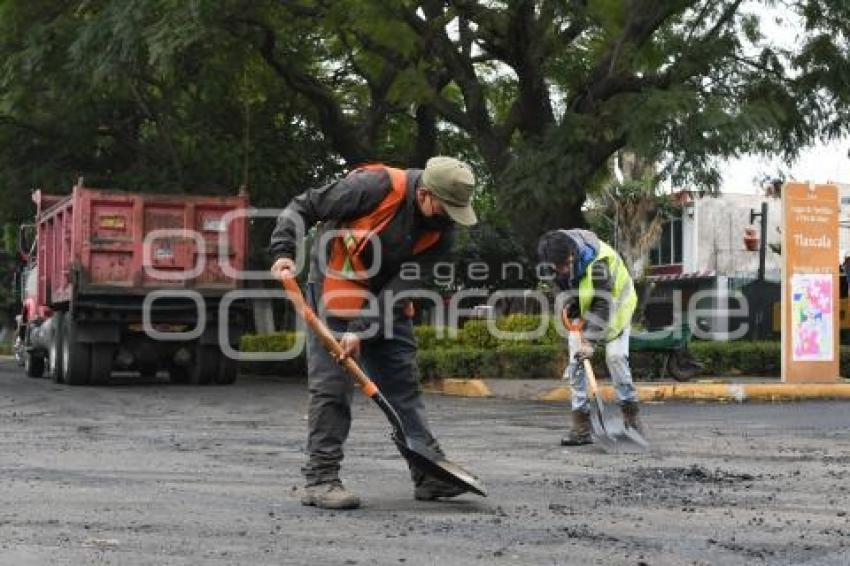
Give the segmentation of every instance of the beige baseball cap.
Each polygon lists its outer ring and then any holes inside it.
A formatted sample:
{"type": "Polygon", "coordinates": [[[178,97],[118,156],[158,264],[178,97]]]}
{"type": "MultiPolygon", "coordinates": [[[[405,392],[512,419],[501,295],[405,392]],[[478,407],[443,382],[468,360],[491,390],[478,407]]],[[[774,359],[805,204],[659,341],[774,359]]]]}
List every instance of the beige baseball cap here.
{"type": "Polygon", "coordinates": [[[435,156],[428,160],[422,176],[422,182],[440,202],[450,218],[457,223],[466,226],[477,224],[477,217],[471,205],[475,182],[474,174],[468,164],[454,158],[445,156],[435,156]]]}

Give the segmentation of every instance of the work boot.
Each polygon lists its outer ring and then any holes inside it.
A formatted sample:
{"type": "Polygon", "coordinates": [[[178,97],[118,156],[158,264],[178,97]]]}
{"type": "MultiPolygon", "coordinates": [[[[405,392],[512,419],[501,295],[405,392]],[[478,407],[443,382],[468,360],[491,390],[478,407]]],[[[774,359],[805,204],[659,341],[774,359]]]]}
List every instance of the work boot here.
{"type": "Polygon", "coordinates": [[[582,410],[572,410],[572,429],[567,437],[561,439],[561,446],[580,446],[594,443],[591,436],[591,428],[589,412],[582,410]]]}
{"type": "Polygon", "coordinates": [[[469,491],[464,488],[438,479],[430,476],[426,476],[415,486],[414,493],[415,500],[426,501],[432,501],[439,498],[452,498],[469,491]]]}
{"type": "Polygon", "coordinates": [[[301,497],[301,504],[307,506],[315,506],[319,508],[340,510],[345,509],[357,509],[360,505],[360,498],[355,494],[345,489],[340,480],[306,486],[301,497]]]}
{"type": "Polygon", "coordinates": [[[625,427],[634,429],[643,436],[645,436],[645,431],[639,417],[639,404],[635,401],[623,401],[620,406],[625,427]]]}

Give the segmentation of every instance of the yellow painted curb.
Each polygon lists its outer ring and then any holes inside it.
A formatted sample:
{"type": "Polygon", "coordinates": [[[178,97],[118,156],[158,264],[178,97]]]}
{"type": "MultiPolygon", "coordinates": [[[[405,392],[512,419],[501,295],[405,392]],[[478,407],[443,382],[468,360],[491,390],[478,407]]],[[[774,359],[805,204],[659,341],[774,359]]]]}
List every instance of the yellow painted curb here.
{"type": "MultiPolygon", "coordinates": [[[[762,383],[747,383],[743,384],[698,382],[696,383],[654,384],[638,385],[637,389],[640,401],[717,401],[721,402],[734,401],[782,401],[832,399],[850,399],[850,383],[808,384],[762,383]]],[[[426,391],[454,396],[471,397],[494,397],[493,392],[483,379],[442,379],[425,385],[426,391]]],[[[567,402],[571,399],[569,386],[559,386],[536,395],[529,393],[527,399],[534,400],[560,402],[567,402]]],[[[609,385],[602,385],[599,390],[605,402],[613,402],[616,398],[615,389],[609,385]]]]}
{"type": "MultiPolygon", "coordinates": [[[[780,401],[830,399],[850,399],[850,383],[817,384],[754,383],[742,384],[697,383],[687,383],[683,384],[671,384],[641,385],[637,386],[640,401],[659,401],[674,400],[697,401],[780,401]]],[[[570,398],[569,387],[556,387],[541,395],[538,399],[546,401],[568,401],[570,398]]],[[[609,386],[599,388],[604,400],[611,402],[614,398],[614,389],[609,386]]]]}
{"type": "MultiPolygon", "coordinates": [[[[562,386],[551,389],[537,397],[537,400],[566,402],[571,399],[570,387],[562,386]]],[[[656,393],[653,387],[642,386],[644,387],[638,387],[639,400],[644,401],[650,401],[656,399],[656,393]]],[[[600,386],[600,392],[603,399],[607,402],[613,402],[616,398],[616,394],[612,386],[600,386]]]]}
{"type": "Polygon", "coordinates": [[[850,399],[850,384],[845,383],[713,383],[678,383],[661,385],[638,386],[641,401],[665,401],[669,400],[688,401],[797,401],[811,399],[850,399]]]}
{"type": "Polygon", "coordinates": [[[480,379],[444,379],[430,382],[424,386],[424,391],[439,393],[446,395],[468,397],[492,397],[493,395],[491,391],[484,381],[480,379]]]}
{"type": "Polygon", "coordinates": [[[545,393],[541,394],[538,398],[538,400],[547,401],[553,401],[566,402],[570,400],[571,396],[569,387],[563,386],[551,389],[545,393]]]}

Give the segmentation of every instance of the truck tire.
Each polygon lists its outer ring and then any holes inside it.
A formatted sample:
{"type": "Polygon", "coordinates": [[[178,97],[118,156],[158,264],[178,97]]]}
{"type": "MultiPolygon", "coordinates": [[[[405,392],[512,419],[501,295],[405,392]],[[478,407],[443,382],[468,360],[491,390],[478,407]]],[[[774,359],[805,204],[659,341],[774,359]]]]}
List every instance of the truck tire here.
{"type": "Polygon", "coordinates": [[[236,381],[238,373],[238,362],[235,360],[221,353],[220,356],[219,370],[216,383],[220,385],[231,385],[236,381]]]}
{"type": "Polygon", "coordinates": [[[48,351],[48,371],[51,378],[55,383],[62,383],[63,379],[62,356],[62,330],[64,318],[64,312],[58,311],[53,314],[51,321],[51,336],[48,351]]]}
{"type": "Polygon", "coordinates": [[[61,363],[64,382],[70,386],[88,385],[90,377],[90,345],[79,341],[78,325],[71,315],[66,315],[63,319],[61,335],[62,357],[61,363]]]}
{"type": "Polygon", "coordinates": [[[177,384],[185,384],[190,383],[190,368],[176,364],[172,362],[169,362],[166,367],[169,377],[170,383],[177,384]]]}
{"type": "Polygon", "coordinates": [[[145,363],[139,367],[140,376],[143,380],[148,381],[153,380],[156,378],[158,367],[156,363],[145,363]]]}
{"type": "Polygon", "coordinates": [[[91,345],[90,384],[103,385],[107,383],[111,375],[115,346],[109,343],[97,343],[91,345]]]}
{"type": "Polygon", "coordinates": [[[24,357],[25,371],[27,376],[33,378],[40,378],[44,375],[45,369],[45,359],[43,356],[29,352],[25,352],[24,357]]]}
{"type": "Polygon", "coordinates": [[[195,358],[190,370],[190,383],[197,385],[204,385],[216,382],[218,380],[219,368],[222,356],[218,347],[206,345],[197,345],[195,352],[195,358]]]}

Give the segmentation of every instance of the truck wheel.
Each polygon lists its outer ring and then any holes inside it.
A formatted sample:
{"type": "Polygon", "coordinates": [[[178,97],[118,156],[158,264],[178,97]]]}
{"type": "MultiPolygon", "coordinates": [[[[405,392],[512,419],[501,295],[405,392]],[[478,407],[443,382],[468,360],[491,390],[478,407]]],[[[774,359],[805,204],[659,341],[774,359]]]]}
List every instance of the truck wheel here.
{"type": "Polygon", "coordinates": [[[69,314],[63,317],[61,346],[62,350],[62,358],[61,363],[64,381],[67,385],[88,385],[90,377],[90,344],[79,342],[79,334],[77,324],[69,314]]]}
{"type": "Polygon", "coordinates": [[[114,352],[115,349],[113,344],[105,343],[91,344],[91,362],[90,383],[100,385],[106,384],[111,376],[114,352]]]}
{"type": "Polygon", "coordinates": [[[218,381],[219,365],[222,357],[218,348],[214,346],[207,346],[197,345],[195,352],[195,358],[190,370],[190,380],[192,384],[199,385],[203,385],[218,381]]]}
{"type": "Polygon", "coordinates": [[[44,375],[45,367],[45,360],[43,356],[29,352],[25,352],[24,356],[25,370],[27,376],[33,378],[40,378],[44,375]]]}
{"type": "Polygon", "coordinates": [[[139,368],[140,377],[145,380],[152,380],[156,377],[157,373],[158,367],[156,363],[144,363],[139,368]]]}
{"type": "Polygon", "coordinates": [[[236,381],[238,372],[238,362],[222,353],[220,356],[219,370],[216,383],[222,385],[228,385],[232,384],[236,381]]]}
{"type": "Polygon", "coordinates": [[[52,329],[48,353],[48,371],[50,376],[55,383],[62,383],[63,378],[62,359],[62,331],[64,316],[64,312],[58,311],[53,314],[51,321],[52,329]]]}
{"type": "Polygon", "coordinates": [[[190,382],[190,368],[172,363],[168,363],[167,369],[171,383],[178,384],[185,384],[190,382]]]}

